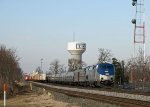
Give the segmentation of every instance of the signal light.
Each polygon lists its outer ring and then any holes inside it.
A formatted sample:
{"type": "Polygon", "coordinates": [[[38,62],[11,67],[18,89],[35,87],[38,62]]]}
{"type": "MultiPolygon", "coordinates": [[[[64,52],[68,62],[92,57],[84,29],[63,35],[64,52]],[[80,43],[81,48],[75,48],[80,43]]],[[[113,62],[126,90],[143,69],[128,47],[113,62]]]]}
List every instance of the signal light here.
{"type": "Polygon", "coordinates": [[[137,2],[137,0],[131,0],[133,1],[132,4],[134,6],[136,6],[137,2]]]}
{"type": "Polygon", "coordinates": [[[132,19],[131,23],[132,22],[134,24],[136,24],[136,19],[132,19]]]}
{"type": "Polygon", "coordinates": [[[132,2],[132,6],[136,6],[136,3],[134,2],[132,2]]]}

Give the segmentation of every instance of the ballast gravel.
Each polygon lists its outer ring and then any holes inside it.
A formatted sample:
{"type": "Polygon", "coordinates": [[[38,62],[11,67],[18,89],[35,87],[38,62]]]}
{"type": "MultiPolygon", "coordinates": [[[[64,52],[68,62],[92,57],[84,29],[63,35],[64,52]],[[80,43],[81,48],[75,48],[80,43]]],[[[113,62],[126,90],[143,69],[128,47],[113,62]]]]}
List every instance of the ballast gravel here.
{"type": "Polygon", "coordinates": [[[105,103],[97,101],[86,99],[81,98],[77,97],[68,96],[64,94],[60,93],[54,92],[51,91],[52,95],[53,95],[53,99],[59,101],[65,102],[69,103],[69,107],[75,106],[84,107],[121,107],[113,104],[105,103]]]}

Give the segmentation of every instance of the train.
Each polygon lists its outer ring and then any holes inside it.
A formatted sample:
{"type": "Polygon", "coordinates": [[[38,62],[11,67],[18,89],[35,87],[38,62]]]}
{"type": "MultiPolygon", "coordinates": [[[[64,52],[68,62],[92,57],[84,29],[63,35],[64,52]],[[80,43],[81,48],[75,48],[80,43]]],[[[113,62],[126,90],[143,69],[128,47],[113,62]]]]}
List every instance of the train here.
{"type": "Polygon", "coordinates": [[[47,75],[46,77],[46,81],[49,82],[63,84],[77,85],[90,86],[97,86],[108,85],[112,85],[114,84],[114,80],[115,70],[114,65],[109,63],[101,63],[103,64],[98,64],[85,67],[85,68],[69,72],[57,74],[47,75]]]}
{"type": "Polygon", "coordinates": [[[65,72],[65,73],[54,74],[48,75],[41,73],[33,72],[28,80],[43,82],[52,83],[63,84],[74,85],[79,86],[77,85],[84,86],[99,86],[108,85],[112,85],[114,84],[114,80],[115,70],[114,65],[109,63],[102,63],[100,64],[99,64],[88,66],[84,68],[78,70],[65,72]]]}
{"type": "Polygon", "coordinates": [[[27,76],[29,77],[25,79],[28,81],[29,79],[31,81],[44,82],[46,81],[46,74],[45,73],[37,72],[33,71],[32,73],[27,76]]]}

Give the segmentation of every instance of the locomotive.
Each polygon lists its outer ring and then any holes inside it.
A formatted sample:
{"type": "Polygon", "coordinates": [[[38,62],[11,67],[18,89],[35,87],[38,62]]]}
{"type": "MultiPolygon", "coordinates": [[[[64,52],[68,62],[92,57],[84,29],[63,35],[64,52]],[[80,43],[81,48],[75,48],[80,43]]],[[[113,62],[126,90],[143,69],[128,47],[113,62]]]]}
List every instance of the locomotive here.
{"type": "Polygon", "coordinates": [[[91,86],[97,86],[108,85],[112,85],[114,82],[114,76],[115,72],[114,65],[109,63],[102,63],[100,64],[92,65],[81,69],[69,72],[69,71],[66,73],[55,74],[49,75],[46,76],[46,81],[49,82],[64,84],[76,85],[91,86]]]}

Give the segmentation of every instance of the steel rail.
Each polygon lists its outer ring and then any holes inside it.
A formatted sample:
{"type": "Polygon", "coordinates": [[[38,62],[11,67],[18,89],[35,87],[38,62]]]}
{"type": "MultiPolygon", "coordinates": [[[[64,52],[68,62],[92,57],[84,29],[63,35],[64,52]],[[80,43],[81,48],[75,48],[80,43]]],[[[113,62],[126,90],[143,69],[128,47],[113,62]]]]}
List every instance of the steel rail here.
{"type": "Polygon", "coordinates": [[[150,101],[144,101],[132,99],[122,98],[120,97],[108,96],[96,94],[88,93],[76,91],[71,90],[71,87],[69,91],[67,88],[67,90],[60,88],[62,87],[58,88],[58,85],[56,89],[56,87],[51,87],[53,86],[42,83],[32,82],[33,84],[34,85],[38,87],[44,88],[48,90],[54,91],[56,92],[65,94],[70,96],[79,97],[83,98],[90,99],[103,102],[114,104],[124,107],[128,107],[126,106],[133,107],[150,107],[150,101]]]}

